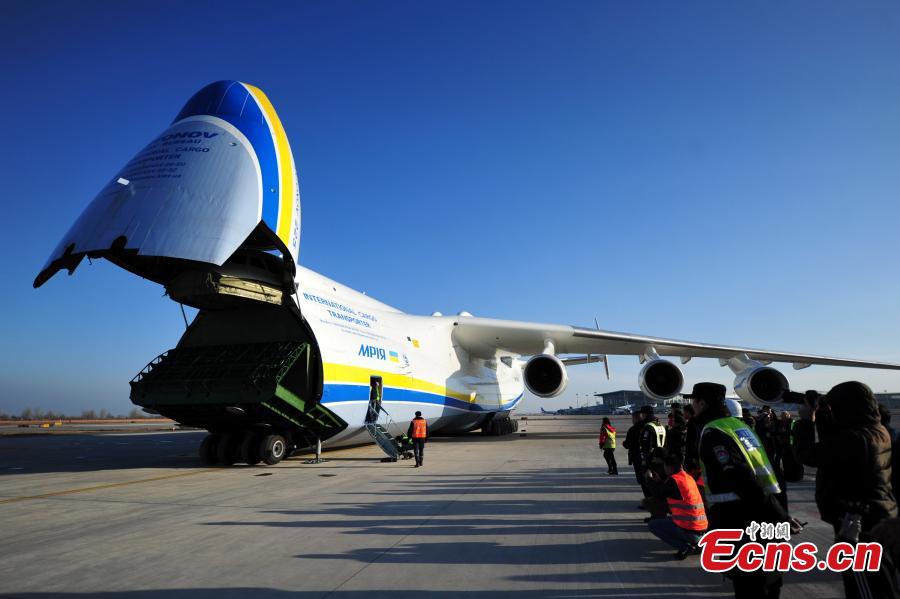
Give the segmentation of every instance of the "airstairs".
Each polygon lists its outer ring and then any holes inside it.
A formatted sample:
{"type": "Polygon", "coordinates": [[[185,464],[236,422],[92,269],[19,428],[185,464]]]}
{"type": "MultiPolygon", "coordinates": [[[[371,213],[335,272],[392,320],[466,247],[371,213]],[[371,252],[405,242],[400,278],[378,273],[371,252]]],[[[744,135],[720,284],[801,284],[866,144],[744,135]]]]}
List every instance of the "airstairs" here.
{"type": "Polygon", "coordinates": [[[370,435],[376,443],[384,452],[391,461],[396,461],[400,456],[399,449],[393,438],[384,427],[376,422],[367,422],[365,426],[370,435]]]}
{"type": "Polygon", "coordinates": [[[365,422],[365,427],[368,432],[377,445],[380,447],[387,457],[382,460],[391,462],[410,457],[409,448],[402,447],[400,441],[391,436],[388,429],[393,423],[393,421],[388,413],[382,408],[378,410],[378,414],[384,413],[387,418],[386,427],[376,421],[378,420],[365,422]]]}

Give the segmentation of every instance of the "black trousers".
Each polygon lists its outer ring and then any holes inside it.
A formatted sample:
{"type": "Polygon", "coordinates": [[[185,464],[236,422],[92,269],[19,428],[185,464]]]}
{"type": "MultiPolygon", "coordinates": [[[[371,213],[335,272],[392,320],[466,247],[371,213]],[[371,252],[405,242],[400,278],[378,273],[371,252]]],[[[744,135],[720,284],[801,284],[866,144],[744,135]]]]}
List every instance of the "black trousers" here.
{"type": "Polygon", "coordinates": [[[642,463],[638,460],[633,462],[634,469],[636,478],[641,488],[643,495],[645,498],[649,496],[649,494],[644,476],[645,471],[642,463]]]}
{"type": "Polygon", "coordinates": [[[423,465],[424,451],[426,440],[420,438],[418,439],[413,439],[413,447],[416,465],[423,465]]]}
{"type": "MultiPolygon", "coordinates": [[[[841,573],[846,599],[895,599],[898,595],[893,575],[894,567],[889,557],[883,556],[880,570],[875,571],[855,572],[847,570],[841,573]]],[[[865,530],[860,535],[859,542],[869,542],[876,540],[865,530]]],[[[837,535],[840,525],[834,525],[835,534],[837,535]]]]}
{"type": "Polygon", "coordinates": [[[614,474],[618,474],[617,468],[617,464],[614,456],[615,449],[603,449],[603,455],[606,462],[608,466],[609,473],[614,474]]]}
{"type": "Polygon", "coordinates": [[[755,572],[751,573],[737,572],[733,571],[729,576],[732,580],[734,588],[735,599],[779,599],[782,585],[782,580],[781,575],[772,573],[761,573],[755,572]]]}

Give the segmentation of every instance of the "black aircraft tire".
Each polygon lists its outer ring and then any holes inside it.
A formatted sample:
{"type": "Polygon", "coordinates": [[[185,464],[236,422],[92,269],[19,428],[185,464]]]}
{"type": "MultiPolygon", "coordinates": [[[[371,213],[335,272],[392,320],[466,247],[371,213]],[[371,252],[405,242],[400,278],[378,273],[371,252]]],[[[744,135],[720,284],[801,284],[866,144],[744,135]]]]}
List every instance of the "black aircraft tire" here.
{"type": "Polygon", "coordinates": [[[234,464],[237,458],[236,454],[237,454],[239,439],[235,434],[227,433],[222,435],[217,447],[217,455],[219,464],[226,466],[230,466],[234,464]]]}
{"type": "Polygon", "coordinates": [[[260,447],[262,459],[267,465],[274,465],[278,463],[287,456],[287,443],[283,436],[276,434],[269,434],[264,437],[260,447]]]}
{"type": "Polygon", "coordinates": [[[199,456],[203,464],[211,466],[216,464],[218,462],[217,447],[219,439],[219,435],[215,434],[208,434],[203,440],[199,448],[199,456]]]}
{"type": "Polygon", "coordinates": [[[241,443],[240,452],[240,457],[241,461],[251,466],[259,464],[262,460],[260,453],[260,441],[258,436],[253,432],[246,432],[241,443]]]}

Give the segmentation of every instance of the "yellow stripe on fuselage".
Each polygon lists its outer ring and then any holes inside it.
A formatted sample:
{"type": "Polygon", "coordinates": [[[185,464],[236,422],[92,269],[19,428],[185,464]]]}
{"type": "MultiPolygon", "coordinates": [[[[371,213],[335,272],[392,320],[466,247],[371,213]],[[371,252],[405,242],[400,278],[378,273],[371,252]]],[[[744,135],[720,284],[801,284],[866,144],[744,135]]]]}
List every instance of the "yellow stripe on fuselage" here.
{"type": "Polygon", "coordinates": [[[287,137],[281,122],[273,106],[265,94],[260,89],[248,84],[244,84],[251,92],[266,116],[275,139],[278,162],[280,191],[279,196],[279,214],[276,234],[283,241],[286,246],[290,248],[292,218],[294,211],[295,194],[293,157],[287,137]]]}
{"type": "Polygon", "coordinates": [[[471,403],[475,400],[476,392],[464,393],[453,391],[445,386],[414,378],[407,375],[352,366],[330,363],[323,363],[325,383],[349,383],[369,385],[371,376],[381,376],[384,387],[399,388],[430,393],[448,397],[471,403]]]}

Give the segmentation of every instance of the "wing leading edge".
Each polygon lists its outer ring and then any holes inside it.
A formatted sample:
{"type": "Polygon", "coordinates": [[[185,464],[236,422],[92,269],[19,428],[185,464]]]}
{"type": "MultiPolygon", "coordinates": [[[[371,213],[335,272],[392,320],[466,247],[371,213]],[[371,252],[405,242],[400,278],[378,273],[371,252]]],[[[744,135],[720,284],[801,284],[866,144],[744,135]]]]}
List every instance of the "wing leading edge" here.
{"type": "Polygon", "coordinates": [[[556,354],[603,354],[643,356],[653,349],[658,355],[681,357],[683,362],[695,357],[719,359],[725,361],[744,355],[759,362],[777,362],[792,363],[797,370],[812,365],[823,365],[900,370],[900,364],[849,359],[702,343],[559,325],[469,317],[459,317],[454,322],[453,339],[472,355],[486,358],[495,357],[499,351],[523,355],[542,354],[550,341],[556,354]]]}

